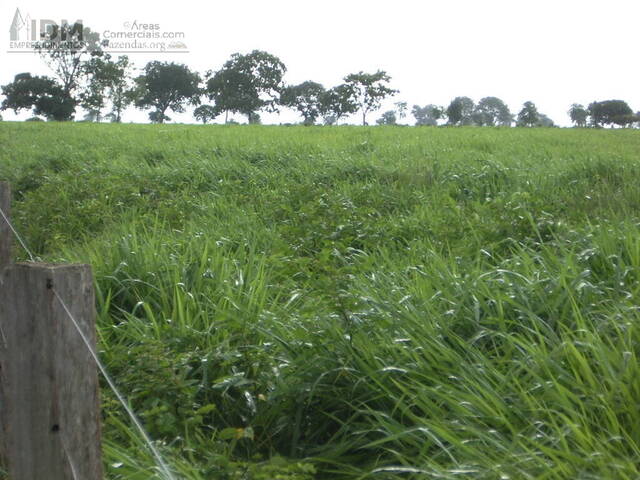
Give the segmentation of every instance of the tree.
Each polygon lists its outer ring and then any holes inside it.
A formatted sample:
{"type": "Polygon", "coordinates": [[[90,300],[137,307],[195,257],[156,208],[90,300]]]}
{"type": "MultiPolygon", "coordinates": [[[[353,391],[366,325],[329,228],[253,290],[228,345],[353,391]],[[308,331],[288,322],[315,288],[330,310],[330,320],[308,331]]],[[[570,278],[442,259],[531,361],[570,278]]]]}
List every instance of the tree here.
{"type": "Polygon", "coordinates": [[[538,125],[540,118],[537,108],[533,102],[528,101],[524,103],[522,110],[518,113],[517,120],[517,126],[528,127],[532,127],[538,125]]]}
{"type": "Polygon", "coordinates": [[[248,117],[248,123],[251,125],[259,125],[262,123],[260,115],[256,112],[252,112],[248,117]]]}
{"type": "Polygon", "coordinates": [[[421,107],[415,104],[412,109],[412,114],[416,120],[416,126],[437,126],[439,120],[445,117],[445,112],[444,108],[431,104],[421,107]]]}
{"type": "Polygon", "coordinates": [[[225,123],[228,123],[228,116],[229,112],[235,113],[256,108],[258,108],[258,102],[250,98],[244,96],[241,91],[243,84],[240,73],[231,69],[224,69],[214,73],[208,71],[206,75],[208,78],[205,89],[208,98],[214,102],[217,113],[225,112],[225,123]]]}
{"type": "Polygon", "coordinates": [[[74,92],[79,86],[83,73],[83,65],[85,61],[103,54],[101,41],[99,35],[80,23],[70,24],[64,23],[60,25],[51,25],[49,29],[41,34],[41,39],[33,46],[54,73],[61,83],[63,91],[67,96],[74,97],[74,92]]]}
{"type": "Polygon", "coordinates": [[[215,107],[211,105],[199,105],[194,111],[194,117],[198,120],[205,124],[217,117],[219,113],[215,107]]]}
{"type": "Polygon", "coordinates": [[[148,114],[149,120],[153,123],[163,123],[166,121],[170,121],[171,119],[170,117],[161,112],[157,110],[154,110],[148,114]]]}
{"type": "Polygon", "coordinates": [[[103,88],[96,82],[91,82],[80,95],[80,106],[89,112],[85,117],[85,121],[93,121],[100,122],[102,118],[102,111],[105,106],[105,98],[103,88]]]}
{"type": "Polygon", "coordinates": [[[632,114],[626,114],[617,116],[616,119],[615,124],[622,127],[631,127],[635,124],[640,121],[640,117],[636,114],[630,113],[632,114]]]}
{"type": "Polygon", "coordinates": [[[556,127],[556,126],[552,119],[547,116],[547,115],[540,113],[538,115],[538,121],[537,121],[535,126],[540,127],[548,127],[546,128],[556,127]]]}
{"type": "Polygon", "coordinates": [[[328,115],[324,115],[323,118],[323,125],[327,126],[331,126],[336,125],[337,121],[336,117],[334,115],[330,114],[328,115]]]}
{"type": "Polygon", "coordinates": [[[15,76],[14,81],[2,87],[2,93],[6,97],[1,106],[2,110],[12,109],[16,113],[24,109],[32,109],[34,115],[43,115],[49,120],[64,121],[71,120],[74,114],[76,103],[64,90],[62,86],[53,79],[43,76],[33,76],[29,73],[23,73],[15,76]]]}
{"type": "Polygon", "coordinates": [[[572,122],[573,122],[576,127],[587,127],[587,119],[590,113],[585,109],[583,105],[574,103],[571,107],[568,113],[572,122]]]}
{"type": "Polygon", "coordinates": [[[469,125],[473,124],[473,120],[472,116],[475,108],[475,103],[471,98],[464,96],[460,96],[453,99],[447,108],[446,112],[450,125],[469,125]]]}
{"type": "Polygon", "coordinates": [[[407,102],[403,101],[399,102],[393,103],[396,108],[397,115],[400,120],[401,118],[401,120],[405,118],[407,114],[408,106],[407,102]]]}
{"type": "Polygon", "coordinates": [[[390,88],[386,85],[390,82],[391,77],[384,71],[379,70],[375,73],[369,74],[361,71],[357,73],[348,75],[343,79],[350,90],[353,101],[358,107],[362,114],[362,124],[367,125],[366,118],[368,113],[379,109],[383,100],[388,96],[394,96],[398,91],[390,88]]]}
{"type": "Polygon", "coordinates": [[[397,125],[397,119],[396,114],[394,110],[391,110],[384,112],[380,118],[375,121],[379,125],[397,125]]]}
{"type": "Polygon", "coordinates": [[[326,124],[331,124],[336,123],[342,118],[357,111],[358,107],[353,98],[351,87],[346,84],[342,84],[325,91],[320,98],[320,112],[324,119],[326,124]]]}
{"type": "Polygon", "coordinates": [[[317,119],[321,114],[322,109],[321,105],[321,101],[325,92],[325,88],[321,84],[311,81],[306,81],[298,85],[286,87],[283,91],[280,99],[280,103],[287,107],[297,110],[303,117],[305,125],[313,125],[317,119]]]}
{"type": "Polygon", "coordinates": [[[145,66],[144,74],[136,78],[136,88],[134,92],[135,104],[139,109],[154,108],[156,109],[148,115],[152,122],[161,123],[171,119],[166,115],[167,109],[179,113],[185,112],[185,104],[198,105],[201,92],[199,85],[201,80],[199,75],[191,70],[185,65],[174,63],[152,61],[145,66]]]}
{"type": "Polygon", "coordinates": [[[132,66],[127,56],[120,56],[117,61],[107,64],[104,74],[106,78],[107,96],[111,101],[112,109],[109,115],[114,122],[121,123],[122,113],[134,100],[132,93],[132,66]]]}
{"type": "Polygon", "coordinates": [[[225,122],[228,121],[228,112],[244,114],[248,117],[264,109],[268,111],[277,111],[277,104],[281,93],[284,87],[283,80],[286,68],[283,62],[278,57],[263,51],[255,50],[245,56],[235,52],[220,70],[214,73],[208,72],[206,90],[208,96],[215,104],[216,109],[220,112],[225,112],[225,122]]]}
{"type": "Polygon", "coordinates": [[[131,103],[133,99],[130,93],[131,87],[131,66],[127,56],[119,57],[117,61],[112,61],[110,55],[106,54],[102,57],[95,57],[84,64],[84,71],[89,80],[80,95],[81,105],[99,122],[101,118],[101,112],[107,105],[107,100],[111,101],[112,111],[107,115],[115,122],[120,122],[122,111],[131,103]]]}
{"type": "Polygon", "coordinates": [[[511,126],[513,121],[513,117],[507,105],[500,99],[496,97],[485,97],[480,100],[474,111],[473,116],[474,123],[480,126],[494,126],[498,125],[503,126],[511,126]]]}
{"type": "Polygon", "coordinates": [[[634,116],[632,110],[626,102],[621,100],[605,100],[607,101],[593,102],[589,105],[588,109],[592,125],[599,127],[605,125],[611,125],[626,126],[633,122],[632,117],[634,116]]]}

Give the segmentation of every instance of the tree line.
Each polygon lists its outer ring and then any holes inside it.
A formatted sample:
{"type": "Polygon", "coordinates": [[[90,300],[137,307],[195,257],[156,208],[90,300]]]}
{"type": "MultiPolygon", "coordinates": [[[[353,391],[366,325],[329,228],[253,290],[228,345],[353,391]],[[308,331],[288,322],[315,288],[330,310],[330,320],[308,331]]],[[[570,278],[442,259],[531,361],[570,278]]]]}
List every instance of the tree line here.
{"type": "MultiPolygon", "coordinates": [[[[19,73],[12,82],[1,87],[4,97],[0,109],[13,111],[32,110],[32,120],[43,119],[61,121],[73,121],[78,106],[86,111],[85,120],[122,122],[122,113],[131,105],[148,112],[150,122],[162,123],[171,119],[169,113],[184,113],[188,106],[194,106],[194,118],[206,124],[221,116],[229,124],[229,113],[245,116],[249,123],[260,123],[260,112],[276,112],[283,107],[298,112],[304,125],[318,124],[333,125],[350,115],[359,114],[363,125],[367,125],[372,114],[380,109],[383,101],[400,92],[390,87],[391,77],[384,71],[351,73],[343,78],[343,83],[329,88],[311,80],[289,86],[285,81],[286,66],[279,58],[265,51],[255,50],[246,54],[234,53],[221,68],[200,74],[181,63],[150,61],[136,77],[133,65],[127,56],[114,58],[103,50],[108,44],[88,28],[80,29],[75,26],[63,25],[48,32],[35,48],[53,72],[53,77],[19,73]]],[[[477,103],[469,97],[461,96],[453,99],[448,106],[428,105],[413,105],[411,112],[418,126],[452,125],[499,126],[548,127],[556,126],[549,117],[539,111],[533,102],[527,100],[517,114],[513,114],[501,99],[491,96],[480,99],[477,103]]],[[[640,112],[636,113],[622,100],[593,101],[588,107],[574,103],[567,113],[576,127],[640,127],[640,112]]],[[[398,101],[375,121],[380,125],[395,125],[406,117],[409,110],[407,102],[398,101]]]]}

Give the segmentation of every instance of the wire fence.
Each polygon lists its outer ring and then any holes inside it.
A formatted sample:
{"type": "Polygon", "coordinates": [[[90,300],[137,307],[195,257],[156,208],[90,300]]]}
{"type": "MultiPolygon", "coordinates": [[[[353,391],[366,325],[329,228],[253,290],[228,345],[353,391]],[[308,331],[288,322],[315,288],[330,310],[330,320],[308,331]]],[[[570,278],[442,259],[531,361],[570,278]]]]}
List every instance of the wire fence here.
{"type": "MultiPolygon", "coordinates": [[[[103,377],[121,405],[140,434],[145,444],[153,456],[158,468],[165,480],[178,480],[172,472],[167,463],[145,429],[138,417],[130,406],[124,395],[120,392],[111,376],[95,350],[93,349],[89,339],[82,330],[78,322],[74,317],[70,309],[57,290],[53,288],[53,293],[56,299],[60,304],[74,328],[79,335],[103,377]]],[[[35,256],[15,227],[6,213],[0,207],[0,215],[6,223],[18,242],[28,255],[30,262],[34,263],[40,261],[40,258],[35,256]]],[[[65,451],[65,456],[69,462],[70,469],[74,480],[76,480],[76,470],[69,451],[65,451]]],[[[4,343],[11,341],[5,337],[0,324],[0,334],[4,343]]],[[[0,287],[2,284],[2,275],[0,275],[0,287]]]]}

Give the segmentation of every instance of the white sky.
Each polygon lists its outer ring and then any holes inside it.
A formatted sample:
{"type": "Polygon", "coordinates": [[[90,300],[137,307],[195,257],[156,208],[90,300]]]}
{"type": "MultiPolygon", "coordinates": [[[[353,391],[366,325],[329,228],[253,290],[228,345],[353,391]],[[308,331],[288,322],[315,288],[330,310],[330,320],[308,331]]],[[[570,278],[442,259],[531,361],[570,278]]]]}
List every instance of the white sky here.
{"type": "MultiPolygon", "coordinates": [[[[465,95],[477,100],[484,96],[500,96],[516,114],[524,101],[531,100],[557,123],[566,126],[569,122],[566,112],[571,104],[616,98],[626,100],[635,111],[640,110],[640,64],[638,60],[638,31],[640,4],[638,0],[579,1],[575,0],[484,0],[413,1],[333,0],[312,1],[296,0],[245,0],[197,2],[190,0],[175,2],[111,0],[107,2],[22,0],[0,0],[0,85],[10,82],[16,73],[27,71],[37,74],[50,74],[41,59],[30,53],[9,53],[9,30],[16,8],[35,19],[80,20],[94,31],[123,30],[125,22],[159,23],[161,31],[182,31],[189,53],[130,53],[130,58],[138,68],[153,59],[185,63],[200,72],[219,68],[232,53],[262,49],[279,56],[288,68],[286,83],[314,80],[328,87],[338,84],[345,75],[357,71],[386,70],[392,77],[392,87],[401,90],[388,104],[402,100],[410,105],[433,103],[446,106],[454,96],[465,95]]],[[[276,115],[261,115],[266,122],[298,121],[300,117],[289,111],[276,115]]],[[[124,121],[146,121],[146,112],[131,110],[124,115],[124,121]]],[[[192,122],[190,114],[168,114],[176,121],[192,122]]],[[[12,112],[1,112],[6,120],[15,118],[12,112]]],[[[372,124],[384,109],[367,119],[372,124]]],[[[357,124],[357,115],[350,120],[357,124]]]]}

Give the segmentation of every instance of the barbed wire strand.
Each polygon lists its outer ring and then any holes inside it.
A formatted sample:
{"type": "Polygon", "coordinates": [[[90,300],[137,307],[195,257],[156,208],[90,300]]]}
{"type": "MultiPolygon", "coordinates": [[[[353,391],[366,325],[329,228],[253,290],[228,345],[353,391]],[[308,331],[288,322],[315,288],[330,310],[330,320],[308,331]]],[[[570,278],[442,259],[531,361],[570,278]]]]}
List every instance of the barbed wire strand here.
{"type": "Polygon", "coordinates": [[[139,420],[123,396],[118,389],[103,365],[88,339],[69,309],[59,294],[54,287],[53,292],[63,308],[79,334],[92,357],[109,386],[125,410],[140,433],[156,460],[161,470],[166,477],[166,480],[177,480],[171,471],[139,420]]]}
{"type": "Polygon", "coordinates": [[[31,262],[37,262],[36,258],[28,247],[7,216],[4,211],[0,207],[0,214],[9,227],[20,244],[25,251],[26,251],[30,258],[31,262]]]}

